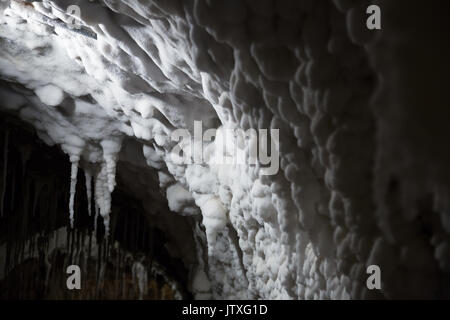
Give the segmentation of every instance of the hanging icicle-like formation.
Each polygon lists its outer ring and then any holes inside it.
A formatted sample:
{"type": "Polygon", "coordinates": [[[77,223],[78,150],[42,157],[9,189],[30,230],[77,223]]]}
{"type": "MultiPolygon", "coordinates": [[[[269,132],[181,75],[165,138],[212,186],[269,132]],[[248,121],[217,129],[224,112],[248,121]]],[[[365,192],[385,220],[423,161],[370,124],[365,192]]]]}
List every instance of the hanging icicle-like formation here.
{"type": "Polygon", "coordinates": [[[4,201],[6,190],[7,176],[8,156],[8,150],[9,134],[9,130],[6,130],[5,134],[4,149],[3,155],[4,157],[3,162],[4,166],[3,171],[2,190],[0,208],[0,215],[3,216],[4,206],[4,201]]]}
{"type": "Polygon", "coordinates": [[[71,167],[70,188],[69,210],[71,227],[73,228],[74,222],[74,205],[76,189],[77,181],[78,167],[81,155],[85,145],[85,141],[77,136],[72,135],[64,137],[65,141],[61,146],[64,152],[70,156],[71,167]]]}
{"type": "Polygon", "coordinates": [[[77,158],[71,156],[71,171],[70,192],[69,208],[70,216],[70,224],[72,229],[74,225],[74,204],[76,189],[77,180],[78,168],[79,159],[75,159],[77,158]]]}
{"type": "Polygon", "coordinates": [[[111,208],[111,194],[114,190],[116,184],[115,179],[117,158],[121,147],[122,138],[115,140],[105,140],[100,143],[103,149],[103,156],[104,162],[101,166],[100,170],[97,174],[95,180],[95,199],[96,207],[98,210],[104,221],[106,237],[109,235],[109,224],[111,208]]]}
{"type": "Polygon", "coordinates": [[[109,233],[109,215],[111,211],[111,193],[108,187],[108,179],[107,175],[106,164],[103,164],[100,171],[97,174],[95,181],[95,200],[98,211],[102,217],[104,221],[105,229],[105,233],[107,237],[109,233]]]}
{"type": "Polygon", "coordinates": [[[116,164],[118,156],[118,152],[120,151],[121,145],[121,139],[116,140],[104,140],[100,143],[103,149],[103,155],[106,166],[107,180],[109,192],[112,193],[115,187],[116,181],[115,183],[116,164]]]}

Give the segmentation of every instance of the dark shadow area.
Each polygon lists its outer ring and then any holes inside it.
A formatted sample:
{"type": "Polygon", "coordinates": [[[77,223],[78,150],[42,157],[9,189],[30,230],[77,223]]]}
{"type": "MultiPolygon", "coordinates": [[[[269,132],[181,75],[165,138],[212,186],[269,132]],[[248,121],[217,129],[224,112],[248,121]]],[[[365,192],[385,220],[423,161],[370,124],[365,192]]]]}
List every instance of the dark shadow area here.
{"type": "Polygon", "coordinates": [[[0,299],[176,299],[173,284],[177,284],[176,290],[185,298],[189,296],[186,288],[188,273],[181,260],[172,258],[165,249],[167,235],[147,222],[141,202],[128,193],[119,183],[112,197],[111,236],[105,239],[103,221],[100,215],[95,223],[95,204],[92,198],[93,213],[89,214],[84,172],[79,169],[74,208],[75,214],[74,229],[70,229],[69,214],[70,164],[68,157],[56,146],[50,147],[39,139],[32,128],[14,118],[2,114],[0,118],[0,243],[0,299]],[[83,275],[83,290],[69,291],[66,285],[66,267],[72,264],[80,265],[83,275]],[[147,269],[148,281],[145,292],[139,294],[135,271],[138,262],[147,269]]]}

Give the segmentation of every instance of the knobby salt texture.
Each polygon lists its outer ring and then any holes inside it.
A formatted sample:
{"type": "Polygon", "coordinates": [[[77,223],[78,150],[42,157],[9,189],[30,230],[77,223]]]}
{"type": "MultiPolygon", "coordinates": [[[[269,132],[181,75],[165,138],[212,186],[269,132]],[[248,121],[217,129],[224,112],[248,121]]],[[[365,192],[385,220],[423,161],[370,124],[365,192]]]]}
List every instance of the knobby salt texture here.
{"type": "MultiPolygon", "coordinates": [[[[399,168],[389,155],[402,144],[402,134],[396,132],[392,142],[388,133],[399,126],[390,122],[399,118],[370,103],[379,77],[388,79],[389,69],[401,74],[409,67],[398,68],[400,58],[385,59],[382,52],[385,46],[400,50],[394,42],[404,34],[394,26],[378,35],[364,27],[368,1],[203,1],[74,1],[81,8],[80,22],[98,36],[96,40],[57,26],[38,23],[35,11],[48,18],[71,22],[65,10],[74,0],[32,2],[34,9],[14,1],[3,1],[0,5],[0,33],[1,37],[0,68],[1,78],[22,85],[0,91],[12,103],[4,108],[34,126],[42,140],[49,144],[58,144],[72,158],[71,205],[75,194],[76,167],[87,163],[95,167],[94,182],[95,213],[101,215],[108,231],[118,158],[127,157],[127,172],[137,171],[129,186],[153,210],[154,182],[145,179],[151,170],[158,170],[159,185],[172,210],[183,216],[197,217],[202,222],[191,227],[197,243],[196,262],[190,262],[192,289],[198,298],[230,298],[338,299],[380,297],[428,297],[433,295],[448,274],[449,240],[448,229],[448,183],[435,177],[423,184],[421,179],[410,185],[427,186],[425,190],[404,187],[415,177],[409,173],[419,167],[399,168]],[[280,170],[274,175],[264,175],[261,165],[219,164],[216,159],[231,154],[220,142],[230,129],[278,129],[279,133],[280,170]],[[217,138],[192,153],[188,143],[177,147],[171,136],[178,129],[196,130],[194,121],[202,121],[204,129],[217,129],[217,138]],[[437,211],[425,234],[421,233],[417,202],[425,192],[431,193],[437,211]],[[383,290],[369,292],[365,286],[368,264],[379,264],[383,271],[383,290]],[[191,158],[204,157],[204,164],[185,163],[176,150],[191,158]],[[381,61],[386,62],[383,68],[375,69],[372,64],[381,61]],[[407,280],[416,277],[429,279],[428,283],[407,280]],[[131,139],[141,148],[128,148],[131,139]],[[393,214],[401,209],[405,217],[393,214]],[[427,277],[421,277],[425,267],[427,277]]],[[[251,138],[241,138],[234,146],[246,155],[256,142],[251,138]]],[[[382,17],[401,11],[401,6],[378,1],[385,9],[382,17]]],[[[386,105],[402,103],[391,98],[386,105]]],[[[175,222],[165,226],[177,230],[175,222]]]]}

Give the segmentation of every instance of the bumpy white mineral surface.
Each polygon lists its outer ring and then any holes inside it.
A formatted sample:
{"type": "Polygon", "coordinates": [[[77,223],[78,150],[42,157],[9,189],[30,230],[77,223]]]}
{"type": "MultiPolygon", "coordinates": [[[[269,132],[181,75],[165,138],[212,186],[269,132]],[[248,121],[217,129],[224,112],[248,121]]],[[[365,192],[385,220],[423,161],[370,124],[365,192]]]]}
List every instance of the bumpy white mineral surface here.
{"type": "MultiPolygon", "coordinates": [[[[197,298],[332,299],[383,297],[429,297],[439,293],[450,273],[450,214],[448,169],[443,173],[446,158],[432,167],[424,165],[441,148],[430,147],[431,134],[449,130],[431,125],[447,114],[437,100],[430,99],[437,111],[425,118],[416,106],[425,100],[420,92],[409,93],[420,87],[414,70],[407,71],[414,59],[426,59],[405,44],[405,32],[398,24],[396,13],[403,11],[397,1],[372,1],[382,8],[383,29],[370,32],[365,26],[368,1],[340,0],[211,0],[48,0],[27,2],[4,0],[0,2],[0,104],[3,111],[32,124],[44,142],[62,147],[72,165],[70,202],[67,209],[73,223],[73,202],[78,168],[95,181],[94,195],[96,206],[91,212],[100,214],[108,227],[118,162],[124,161],[124,170],[135,173],[129,179],[130,192],[143,200],[150,212],[155,210],[154,200],[157,190],[172,212],[164,221],[166,232],[182,238],[184,230],[177,230],[177,219],[202,216],[189,232],[195,235],[197,252],[183,252],[181,239],[172,251],[182,257],[190,270],[191,288],[197,298]],[[214,159],[221,147],[219,138],[203,146],[204,163],[186,163],[174,156],[172,134],[177,128],[194,132],[194,121],[202,121],[203,131],[212,127],[225,136],[228,129],[279,129],[279,171],[273,175],[263,174],[261,165],[217,164],[214,159]],[[367,265],[379,264],[382,274],[382,290],[366,289],[367,265]],[[80,8],[79,12],[68,10],[71,5],[80,8]],[[78,24],[76,31],[64,27],[78,24]],[[156,170],[156,179],[148,178],[156,170]],[[415,134],[425,137],[417,140],[415,134]]],[[[252,139],[240,139],[237,147],[245,152],[251,149],[252,139]]],[[[432,78],[432,71],[419,70],[432,78]]]]}

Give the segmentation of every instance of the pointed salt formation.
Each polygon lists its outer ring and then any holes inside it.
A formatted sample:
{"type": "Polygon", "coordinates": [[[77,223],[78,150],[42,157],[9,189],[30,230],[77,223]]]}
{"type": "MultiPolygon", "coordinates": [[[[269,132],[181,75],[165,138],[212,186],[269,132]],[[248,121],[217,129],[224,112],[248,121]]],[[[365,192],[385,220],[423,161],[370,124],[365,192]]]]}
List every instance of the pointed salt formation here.
{"type": "Polygon", "coordinates": [[[122,138],[115,140],[104,140],[100,143],[103,149],[103,156],[106,164],[107,182],[108,189],[111,194],[115,187],[116,181],[115,183],[116,164],[118,156],[121,146],[122,138]]]}
{"type": "Polygon", "coordinates": [[[211,256],[214,246],[216,245],[218,233],[224,229],[227,223],[227,213],[225,208],[221,202],[217,197],[207,195],[203,195],[196,200],[196,204],[200,206],[202,212],[203,218],[203,224],[205,228],[207,239],[208,251],[211,256]]]}
{"type": "Polygon", "coordinates": [[[2,190],[0,208],[0,216],[3,216],[4,206],[4,201],[6,189],[7,176],[8,156],[8,149],[9,135],[9,131],[8,129],[5,133],[4,150],[3,154],[4,158],[3,160],[4,165],[3,170],[3,175],[2,190]]]}
{"type": "Polygon", "coordinates": [[[109,216],[111,209],[111,195],[109,187],[107,169],[107,165],[106,163],[102,165],[101,170],[97,174],[95,182],[95,202],[99,209],[99,212],[102,217],[104,221],[106,238],[109,234],[109,216]]]}
{"type": "Polygon", "coordinates": [[[96,175],[94,183],[95,183],[94,188],[94,196],[96,212],[94,223],[94,229],[96,232],[97,228],[97,222],[98,216],[100,212],[103,200],[103,191],[101,179],[101,171],[96,174],[96,175]]]}
{"type": "Polygon", "coordinates": [[[81,154],[85,145],[85,141],[79,137],[74,135],[68,135],[63,137],[65,142],[61,146],[64,152],[70,156],[71,168],[70,193],[69,206],[70,222],[71,228],[73,228],[74,220],[74,204],[76,189],[78,169],[81,154]]]}
{"type": "Polygon", "coordinates": [[[88,212],[89,216],[91,216],[92,210],[92,175],[87,169],[83,172],[85,172],[85,177],[86,187],[88,206],[88,212]]]}
{"type": "Polygon", "coordinates": [[[71,155],[71,172],[70,193],[69,207],[70,217],[70,222],[71,228],[73,228],[74,220],[74,202],[76,190],[78,167],[79,160],[75,159],[78,157],[72,157],[71,155]]]}

